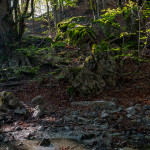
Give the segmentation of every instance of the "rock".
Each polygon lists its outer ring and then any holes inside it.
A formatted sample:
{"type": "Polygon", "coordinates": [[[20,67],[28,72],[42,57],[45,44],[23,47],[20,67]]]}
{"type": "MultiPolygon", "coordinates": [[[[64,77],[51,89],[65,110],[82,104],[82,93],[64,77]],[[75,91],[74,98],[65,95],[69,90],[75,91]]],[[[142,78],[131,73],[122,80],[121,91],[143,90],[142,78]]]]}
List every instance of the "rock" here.
{"type": "Polygon", "coordinates": [[[136,107],[134,106],[132,107],[130,107],[125,110],[129,113],[128,114],[132,116],[133,115],[136,113],[136,107]]]}
{"type": "Polygon", "coordinates": [[[150,116],[148,115],[147,115],[143,118],[143,122],[147,125],[150,126],[150,116]]]}
{"type": "MultiPolygon", "coordinates": [[[[72,82],[72,86],[80,95],[85,96],[89,96],[93,95],[98,94],[103,91],[103,89],[106,85],[106,84],[101,75],[96,74],[87,69],[80,70],[78,74],[76,73],[77,74],[75,78],[74,77],[72,74],[72,77],[70,80],[72,82]]],[[[75,73],[71,73],[73,74],[74,74],[75,73]]]]}
{"type": "Polygon", "coordinates": [[[3,134],[0,134],[0,142],[4,141],[5,138],[3,134]]]}
{"type": "Polygon", "coordinates": [[[123,147],[125,148],[121,148],[118,150],[137,150],[132,148],[127,147],[123,147]]]}
{"type": "Polygon", "coordinates": [[[41,143],[40,141],[40,146],[43,146],[48,147],[51,143],[50,139],[49,139],[43,138],[45,139],[42,139],[41,143]]]}
{"type": "Polygon", "coordinates": [[[29,140],[35,139],[34,138],[35,134],[34,131],[29,132],[25,133],[24,137],[29,140]]]}
{"type": "Polygon", "coordinates": [[[39,126],[38,129],[38,131],[44,131],[44,126],[39,126]]]}
{"type": "Polygon", "coordinates": [[[73,121],[72,120],[70,117],[66,116],[64,116],[64,120],[67,122],[73,121]]]}
{"type": "Polygon", "coordinates": [[[96,150],[109,150],[107,147],[107,146],[104,141],[105,140],[99,139],[97,142],[95,149],[96,150]]]}
{"type": "Polygon", "coordinates": [[[6,105],[2,104],[0,106],[0,111],[4,112],[8,112],[10,110],[6,105]]]}
{"type": "Polygon", "coordinates": [[[15,109],[14,112],[14,113],[22,115],[25,115],[27,112],[26,108],[21,108],[19,107],[15,109]]]}
{"type": "Polygon", "coordinates": [[[109,116],[108,112],[107,114],[105,110],[104,109],[101,113],[101,117],[102,119],[108,117],[109,116]]]}
{"type": "Polygon", "coordinates": [[[8,136],[6,136],[4,140],[5,143],[10,142],[10,140],[8,136]]]}
{"type": "Polygon", "coordinates": [[[95,101],[85,101],[73,102],[70,104],[72,107],[79,106],[85,106],[94,107],[92,108],[97,107],[98,107],[103,110],[106,109],[116,109],[116,105],[115,102],[111,102],[103,100],[99,100],[95,101]]]}
{"type": "Polygon", "coordinates": [[[72,111],[71,110],[70,115],[78,115],[79,113],[79,111],[72,111]]]}
{"type": "Polygon", "coordinates": [[[107,123],[105,124],[100,126],[100,129],[104,130],[108,129],[109,125],[107,123]]]}
{"type": "Polygon", "coordinates": [[[90,139],[95,138],[96,135],[93,133],[84,133],[83,135],[82,133],[79,139],[82,140],[90,139]]]}
{"type": "Polygon", "coordinates": [[[20,104],[22,103],[20,103],[18,98],[16,97],[15,96],[13,93],[4,91],[0,93],[1,97],[0,95],[0,107],[3,103],[3,105],[13,108],[16,108],[23,105],[20,104]]]}
{"type": "Polygon", "coordinates": [[[0,120],[3,120],[7,118],[7,113],[0,112],[0,120]]]}
{"type": "Polygon", "coordinates": [[[143,108],[143,110],[150,110],[150,105],[144,105],[143,108]]]}
{"type": "Polygon", "coordinates": [[[39,95],[37,96],[31,100],[31,103],[34,104],[38,105],[44,102],[45,100],[43,96],[39,95]]]}
{"type": "Polygon", "coordinates": [[[104,142],[107,146],[111,146],[112,140],[112,135],[108,132],[104,131],[102,134],[102,136],[101,136],[104,142]]]}
{"type": "Polygon", "coordinates": [[[37,105],[34,109],[33,115],[32,116],[36,118],[37,118],[41,117],[44,113],[44,108],[41,106],[37,105]]]}
{"type": "Polygon", "coordinates": [[[97,139],[87,139],[89,140],[84,140],[83,143],[88,146],[92,147],[97,144],[97,139]]]}
{"type": "Polygon", "coordinates": [[[22,131],[23,130],[19,127],[15,127],[17,128],[14,130],[18,131],[22,131]]]}
{"type": "Polygon", "coordinates": [[[79,121],[87,123],[90,121],[86,118],[82,117],[77,117],[78,121],[81,122],[79,121]]]}

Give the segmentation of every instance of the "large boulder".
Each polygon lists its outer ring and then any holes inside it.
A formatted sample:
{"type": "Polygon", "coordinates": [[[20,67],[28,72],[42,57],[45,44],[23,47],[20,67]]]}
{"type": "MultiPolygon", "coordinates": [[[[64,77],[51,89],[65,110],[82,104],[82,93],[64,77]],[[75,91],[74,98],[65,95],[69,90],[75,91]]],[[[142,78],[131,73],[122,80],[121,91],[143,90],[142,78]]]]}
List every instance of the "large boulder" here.
{"type": "Polygon", "coordinates": [[[98,94],[103,91],[103,89],[106,85],[104,79],[100,76],[99,75],[92,72],[87,69],[83,69],[83,70],[79,72],[79,74],[74,78],[76,79],[72,80],[72,86],[77,90],[75,91],[81,95],[86,96],[92,96],[94,94],[98,94]]]}
{"type": "Polygon", "coordinates": [[[0,93],[0,109],[3,105],[9,108],[16,108],[22,106],[19,100],[13,93],[4,91],[0,93]]]}
{"type": "Polygon", "coordinates": [[[117,77],[115,72],[116,68],[115,62],[109,57],[103,53],[101,53],[96,56],[92,55],[86,58],[83,68],[79,70],[75,75],[74,73],[71,79],[72,86],[79,95],[88,96],[88,97],[91,96],[96,95],[103,91],[103,89],[107,86],[115,86],[117,82],[117,77]]]}

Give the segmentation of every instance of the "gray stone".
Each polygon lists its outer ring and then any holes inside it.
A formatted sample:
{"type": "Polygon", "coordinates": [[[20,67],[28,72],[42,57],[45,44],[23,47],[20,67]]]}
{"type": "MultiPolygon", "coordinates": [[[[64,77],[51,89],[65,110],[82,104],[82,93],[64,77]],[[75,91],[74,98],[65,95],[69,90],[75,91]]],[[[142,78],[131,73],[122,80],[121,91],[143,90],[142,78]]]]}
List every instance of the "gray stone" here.
{"type": "Polygon", "coordinates": [[[72,115],[78,115],[79,113],[79,111],[73,111],[69,113],[72,115]]]}
{"type": "Polygon", "coordinates": [[[2,142],[5,138],[3,134],[0,134],[0,142],[2,142]]]}
{"type": "Polygon", "coordinates": [[[83,117],[79,117],[77,118],[79,122],[80,121],[83,122],[88,123],[89,121],[87,118],[83,117]]]}
{"type": "Polygon", "coordinates": [[[150,110],[150,105],[144,105],[143,108],[143,110],[150,110]]]}
{"type": "Polygon", "coordinates": [[[32,116],[36,118],[37,118],[41,117],[44,113],[44,108],[41,106],[37,105],[34,109],[33,115],[32,116]]]}
{"type": "Polygon", "coordinates": [[[19,108],[19,107],[15,109],[14,112],[14,113],[22,115],[25,115],[27,112],[26,108],[19,108]]]}
{"type": "Polygon", "coordinates": [[[99,100],[95,101],[86,101],[72,102],[71,105],[72,107],[79,106],[85,106],[94,107],[92,108],[97,107],[98,107],[103,110],[106,109],[116,109],[116,105],[115,102],[111,102],[103,100],[99,100]]]}
{"type": "Polygon", "coordinates": [[[0,111],[4,112],[8,112],[10,110],[6,105],[2,104],[0,106],[0,111]]]}
{"type": "Polygon", "coordinates": [[[102,119],[108,117],[109,115],[104,109],[101,113],[101,117],[102,119]]]}
{"type": "Polygon", "coordinates": [[[65,116],[64,119],[66,122],[69,122],[73,120],[69,117],[65,116]]]}
{"type": "Polygon", "coordinates": [[[5,143],[9,142],[10,140],[8,136],[6,136],[4,140],[5,143]]]}
{"type": "Polygon", "coordinates": [[[129,113],[128,114],[132,116],[133,115],[136,113],[136,107],[134,106],[132,107],[130,107],[125,110],[129,113]]]}
{"type": "Polygon", "coordinates": [[[7,113],[4,113],[0,111],[0,120],[3,120],[7,118],[7,113]]]}
{"type": "Polygon", "coordinates": [[[44,102],[45,100],[43,96],[39,95],[37,96],[31,100],[31,103],[34,104],[38,105],[44,102]]]}
{"type": "Polygon", "coordinates": [[[97,139],[86,139],[88,140],[84,140],[83,143],[88,146],[92,147],[97,144],[97,139]]]}

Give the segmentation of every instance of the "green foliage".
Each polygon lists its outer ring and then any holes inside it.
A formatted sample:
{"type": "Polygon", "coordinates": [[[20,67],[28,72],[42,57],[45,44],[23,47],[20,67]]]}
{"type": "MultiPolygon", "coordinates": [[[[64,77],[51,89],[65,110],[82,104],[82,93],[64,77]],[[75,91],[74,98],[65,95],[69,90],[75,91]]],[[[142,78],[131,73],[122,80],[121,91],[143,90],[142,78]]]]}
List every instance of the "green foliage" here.
{"type": "Polygon", "coordinates": [[[65,48],[66,44],[67,43],[61,42],[56,42],[52,44],[52,47],[56,49],[59,48],[65,48]]]}
{"type": "Polygon", "coordinates": [[[94,31],[90,26],[84,25],[82,24],[85,24],[90,21],[87,18],[83,17],[75,17],[73,18],[72,18],[64,22],[59,23],[58,26],[58,34],[56,38],[56,42],[57,41],[61,40],[59,41],[67,40],[65,41],[69,44],[73,44],[71,45],[76,46],[89,41],[94,41],[95,39],[95,35],[94,31]]]}
{"type": "Polygon", "coordinates": [[[39,66],[34,67],[28,66],[23,66],[13,69],[14,75],[15,76],[19,77],[17,78],[23,78],[21,77],[25,75],[23,74],[28,74],[32,76],[33,76],[38,72],[39,68],[39,66]]]}

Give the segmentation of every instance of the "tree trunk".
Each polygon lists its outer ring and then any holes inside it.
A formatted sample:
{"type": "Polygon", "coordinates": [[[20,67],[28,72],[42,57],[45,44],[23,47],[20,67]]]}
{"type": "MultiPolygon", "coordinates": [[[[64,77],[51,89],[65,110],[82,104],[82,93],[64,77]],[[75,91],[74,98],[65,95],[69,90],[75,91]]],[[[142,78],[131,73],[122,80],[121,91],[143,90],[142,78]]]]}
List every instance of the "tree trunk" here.
{"type": "Polygon", "coordinates": [[[49,15],[50,12],[49,11],[50,9],[48,1],[46,0],[47,10],[47,16],[48,22],[49,34],[51,33],[51,29],[50,18],[50,13],[49,15]]]}
{"type": "Polygon", "coordinates": [[[10,18],[10,16],[8,15],[10,15],[8,10],[10,9],[10,0],[9,1],[3,0],[1,0],[0,3],[0,56],[2,56],[1,54],[7,53],[6,50],[6,45],[9,41],[10,33],[11,29],[11,25],[9,21],[8,22],[8,18],[10,18]]]}

